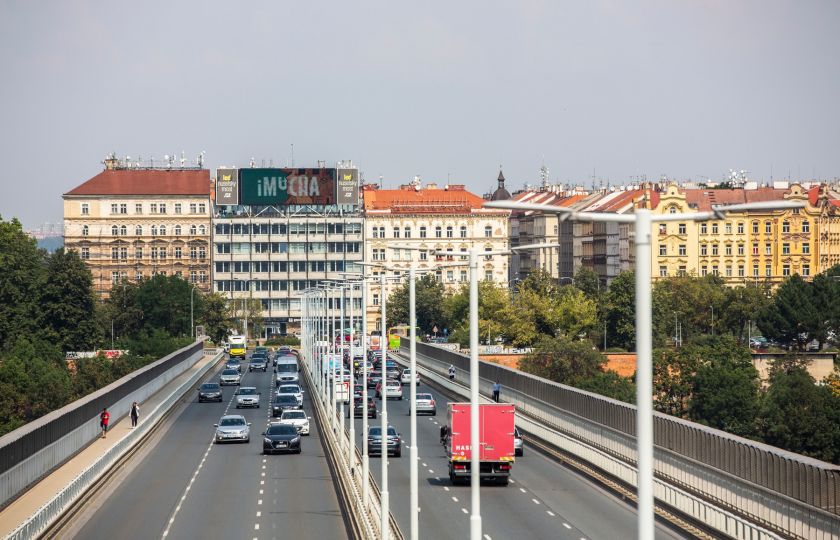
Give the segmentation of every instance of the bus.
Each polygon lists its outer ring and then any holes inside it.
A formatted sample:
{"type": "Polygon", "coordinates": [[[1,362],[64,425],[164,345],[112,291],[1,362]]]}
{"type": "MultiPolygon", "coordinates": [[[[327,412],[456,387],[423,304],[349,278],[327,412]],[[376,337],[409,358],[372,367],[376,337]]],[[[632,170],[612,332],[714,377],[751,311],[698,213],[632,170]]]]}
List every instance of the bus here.
{"type": "MultiPolygon", "coordinates": [[[[408,338],[410,333],[410,326],[405,324],[401,324],[389,328],[388,331],[389,338],[388,343],[388,348],[391,350],[399,350],[400,346],[400,338],[408,338]]],[[[415,333],[418,337],[420,334],[419,329],[415,327],[415,333]]]]}
{"type": "Polygon", "coordinates": [[[246,340],[245,336],[241,335],[233,335],[229,337],[228,342],[230,346],[230,350],[229,351],[230,357],[240,357],[244,359],[246,355],[246,340]]]}

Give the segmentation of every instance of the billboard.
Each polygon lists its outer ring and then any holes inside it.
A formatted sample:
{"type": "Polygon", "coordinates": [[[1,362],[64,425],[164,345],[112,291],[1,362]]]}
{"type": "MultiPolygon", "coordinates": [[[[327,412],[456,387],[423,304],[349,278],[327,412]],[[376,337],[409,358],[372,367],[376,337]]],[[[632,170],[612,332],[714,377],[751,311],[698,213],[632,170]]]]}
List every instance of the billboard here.
{"type": "Polygon", "coordinates": [[[336,193],[336,168],[247,168],[239,169],[240,205],[326,205],[335,203],[336,193]]]}
{"type": "Polygon", "coordinates": [[[337,183],[336,194],[337,204],[348,205],[357,205],[359,196],[358,179],[358,169],[337,169],[337,183]]]}
{"type": "Polygon", "coordinates": [[[237,169],[217,169],[216,180],[216,205],[239,205],[238,173],[237,169]]]}

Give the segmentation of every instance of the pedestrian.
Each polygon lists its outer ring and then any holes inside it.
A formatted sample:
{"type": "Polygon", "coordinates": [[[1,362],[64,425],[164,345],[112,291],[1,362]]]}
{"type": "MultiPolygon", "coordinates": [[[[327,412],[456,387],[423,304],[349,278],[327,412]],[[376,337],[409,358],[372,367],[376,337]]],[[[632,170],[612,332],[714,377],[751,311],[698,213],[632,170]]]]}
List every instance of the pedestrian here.
{"type": "Polygon", "coordinates": [[[132,404],[130,414],[132,428],[136,427],[138,422],[139,416],[139,405],[135,400],[132,404]]]}
{"type": "Polygon", "coordinates": [[[492,388],[493,400],[497,403],[499,402],[500,396],[501,385],[497,380],[492,386],[492,388]]]}
{"type": "Polygon", "coordinates": [[[110,415],[106,408],[103,409],[100,415],[100,425],[102,433],[102,438],[106,437],[110,415]]]}
{"type": "Polygon", "coordinates": [[[450,380],[454,380],[455,378],[456,371],[454,365],[450,364],[449,368],[448,369],[448,375],[450,380]]]}
{"type": "Polygon", "coordinates": [[[447,445],[446,444],[446,440],[449,434],[449,428],[446,424],[440,426],[440,441],[443,446],[447,445]]]}

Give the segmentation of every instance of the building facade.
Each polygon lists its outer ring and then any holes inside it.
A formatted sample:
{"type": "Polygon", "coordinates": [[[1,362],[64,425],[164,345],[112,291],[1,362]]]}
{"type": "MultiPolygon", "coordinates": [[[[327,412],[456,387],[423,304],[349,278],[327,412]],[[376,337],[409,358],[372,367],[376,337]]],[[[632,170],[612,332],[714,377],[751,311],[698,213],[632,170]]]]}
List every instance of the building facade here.
{"type": "MultiPolygon", "coordinates": [[[[448,290],[454,290],[468,282],[467,254],[468,250],[495,251],[508,249],[508,211],[483,208],[484,199],[465,190],[463,185],[452,185],[441,188],[434,184],[423,186],[417,181],[393,190],[380,189],[372,184],[362,188],[365,220],[365,260],[372,263],[380,262],[388,266],[405,269],[396,273],[402,276],[413,261],[421,270],[432,271],[448,290]],[[463,261],[464,267],[438,268],[438,264],[450,264],[463,261]]],[[[480,258],[479,278],[508,284],[508,262],[505,254],[480,258]]],[[[380,319],[379,307],[381,299],[380,287],[372,286],[369,291],[368,318],[369,325],[375,325],[380,319]]],[[[389,280],[385,294],[390,295],[400,284],[389,280]]],[[[377,275],[381,271],[373,267],[366,272],[377,275]]],[[[395,272],[386,272],[390,277],[395,272]]]]}
{"type": "Polygon", "coordinates": [[[63,195],[64,213],[64,244],[66,249],[77,251],[93,273],[93,287],[101,299],[107,298],[112,287],[125,281],[137,281],[157,274],[182,276],[204,291],[210,291],[210,177],[207,169],[136,168],[112,157],[105,161],[105,170],[63,195]]]}

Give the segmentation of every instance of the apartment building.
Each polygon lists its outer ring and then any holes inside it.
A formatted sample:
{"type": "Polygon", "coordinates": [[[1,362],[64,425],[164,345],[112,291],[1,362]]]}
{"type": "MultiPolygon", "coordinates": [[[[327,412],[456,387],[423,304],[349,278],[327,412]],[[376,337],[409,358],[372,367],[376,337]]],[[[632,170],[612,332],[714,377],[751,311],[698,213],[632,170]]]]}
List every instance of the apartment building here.
{"type": "Polygon", "coordinates": [[[76,250],[91,270],[94,288],[101,299],[107,298],[112,287],[128,280],[137,281],[157,274],[181,276],[196,284],[200,290],[210,291],[210,178],[208,170],[201,168],[142,168],[111,157],[105,160],[105,170],[63,195],[64,215],[64,244],[67,250],[76,250]]]}
{"type": "MultiPolygon", "coordinates": [[[[374,185],[365,185],[362,190],[365,222],[365,259],[369,262],[381,262],[390,266],[407,269],[412,261],[424,270],[431,270],[452,291],[468,281],[467,254],[468,250],[494,251],[508,249],[508,220],[510,212],[506,210],[483,208],[484,199],[466,190],[463,185],[449,185],[442,188],[432,182],[424,186],[417,180],[398,189],[382,189],[374,185]],[[465,267],[437,268],[438,263],[465,262],[465,267]]],[[[505,255],[483,256],[480,262],[480,278],[508,284],[508,261],[505,255]]],[[[369,291],[368,324],[375,325],[379,321],[380,289],[374,285],[369,291]]],[[[386,292],[389,296],[400,283],[388,282],[386,292]]],[[[379,269],[368,270],[368,274],[378,274],[379,269]]]]}

